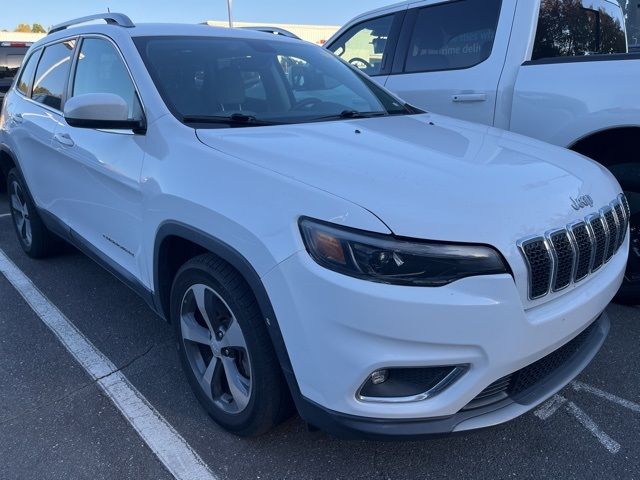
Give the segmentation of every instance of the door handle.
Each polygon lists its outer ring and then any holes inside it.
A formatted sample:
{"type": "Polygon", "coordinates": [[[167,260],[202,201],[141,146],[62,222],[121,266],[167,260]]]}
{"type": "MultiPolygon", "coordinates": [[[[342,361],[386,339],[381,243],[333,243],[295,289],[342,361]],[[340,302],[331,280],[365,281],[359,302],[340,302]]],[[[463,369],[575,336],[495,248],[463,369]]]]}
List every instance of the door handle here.
{"type": "Polygon", "coordinates": [[[455,103],[468,103],[483,102],[487,100],[487,95],[484,93],[464,93],[460,94],[456,94],[452,96],[452,101],[455,103]]]}
{"type": "Polygon", "coordinates": [[[23,115],[20,113],[16,113],[12,115],[11,114],[11,118],[16,124],[20,124],[23,123],[23,115]]]}
{"type": "Polygon", "coordinates": [[[55,141],[64,146],[68,147],[72,147],[76,144],[75,143],[69,134],[65,133],[58,133],[53,136],[55,141]]]}

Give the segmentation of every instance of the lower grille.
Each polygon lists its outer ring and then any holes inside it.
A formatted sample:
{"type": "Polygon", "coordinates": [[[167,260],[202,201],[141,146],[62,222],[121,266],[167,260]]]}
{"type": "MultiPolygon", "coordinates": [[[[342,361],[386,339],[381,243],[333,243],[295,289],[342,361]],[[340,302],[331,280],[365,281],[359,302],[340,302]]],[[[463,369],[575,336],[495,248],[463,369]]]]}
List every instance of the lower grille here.
{"type": "Polygon", "coordinates": [[[514,373],[504,377],[491,384],[470,402],[463,410],[468,410],[478,408],[498,402],[508,398],[517,399],[518,395],[526,394],[531,388],[535,387],[548,378],[573,358],[583,347],[593,331],[597,328],[598,322],[594,322],[591,326],[571,341],[552,353],[538,361],[514,373]]]}

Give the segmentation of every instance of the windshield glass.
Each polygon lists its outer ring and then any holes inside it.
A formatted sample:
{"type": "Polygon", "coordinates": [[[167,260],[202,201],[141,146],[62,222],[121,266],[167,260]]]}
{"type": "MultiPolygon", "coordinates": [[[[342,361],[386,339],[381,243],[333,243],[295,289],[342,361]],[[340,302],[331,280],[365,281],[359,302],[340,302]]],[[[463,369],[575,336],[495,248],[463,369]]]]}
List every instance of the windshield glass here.
{"type": "Polygon", "coordinates": [[[208,37],[139,37],[134,41],[164,101],[177,118],[186,123],[225,125],[243,124],[247,126],[306,122],[359,117],[415,113],[400,101],[384,91],[369,79],[321,48],[307,43],[265,39],[264,40],[208,37]]]}

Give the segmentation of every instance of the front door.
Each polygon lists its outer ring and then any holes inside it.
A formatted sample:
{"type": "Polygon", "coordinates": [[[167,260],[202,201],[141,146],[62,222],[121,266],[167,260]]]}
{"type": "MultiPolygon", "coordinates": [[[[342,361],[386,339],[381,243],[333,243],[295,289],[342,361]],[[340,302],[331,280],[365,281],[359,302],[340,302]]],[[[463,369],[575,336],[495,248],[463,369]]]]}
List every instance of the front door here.
{"type": "MultiPolygon", "coordinates": [[[[56,130],[54,137],[54,145],[60,155],[64,156],[68,175],[58,187],[60,194],[65,200],[54,213],[64,220],[71,229],[71,233],[78,241],[85,242],[86,247],[116,263],[113,267],[125,270],[139,280],[142,266],[140,257],[142,195],[140,180],[146,137],[129,131],[109,131],[70,127],[63,119],[56,130]]],[[[81,40],[75,68],[69,84],[69,98],[84,94],[99,93],[117,94],[128,103],[130,119],[140,118],[142,114],[141,104],[128,70],[120,53],[112,42],[102,37],[88,37],[81,40]]]]}

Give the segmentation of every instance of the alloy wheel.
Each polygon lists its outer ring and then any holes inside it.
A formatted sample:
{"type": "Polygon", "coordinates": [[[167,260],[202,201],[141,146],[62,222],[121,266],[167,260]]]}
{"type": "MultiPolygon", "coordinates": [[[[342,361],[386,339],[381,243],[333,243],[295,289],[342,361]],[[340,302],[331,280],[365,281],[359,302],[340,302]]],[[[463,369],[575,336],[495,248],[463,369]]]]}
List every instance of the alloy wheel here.
{"type": "Polygon", "coordinates": [[[33,239],[32,234],[32,226],[28,207],[25,195],[19,183],[15,180],[11,183],[10,192],[10,201],[13,218],[17,231],[21,239],[27,247],[30,247],[33,239]]]}
{"type": "Polygon", "coordinates": [[[180,315],[180,327],[183,345],[189,364],[203,391],[216,407],[228,414],[239,414],[245,410],[251,397],[252,386],[250,360],[245,338],[241,328],[229,305],[211,287],[201,284],[190,286],[183,298],[180,315]]]}

